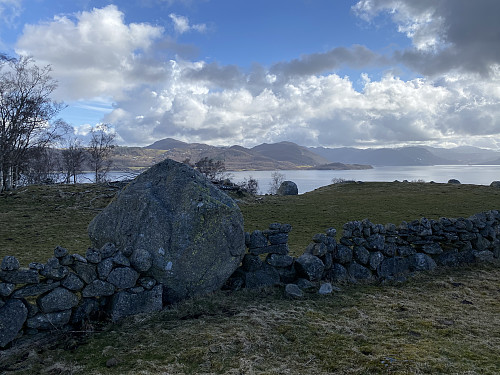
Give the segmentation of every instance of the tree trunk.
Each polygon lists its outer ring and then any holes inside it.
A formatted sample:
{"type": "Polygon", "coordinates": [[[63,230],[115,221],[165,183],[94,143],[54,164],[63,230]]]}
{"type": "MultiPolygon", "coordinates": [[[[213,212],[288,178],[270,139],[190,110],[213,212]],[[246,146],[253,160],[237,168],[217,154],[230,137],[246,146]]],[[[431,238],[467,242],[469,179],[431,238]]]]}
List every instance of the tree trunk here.
{"type": "Polygon", "coordinates": [[[8,164],[6,173],[7,173],[6,177],[5,186],[5,190],[10,191],[8,190],[12,190],[13,185],[12,166],[8,164]]]}
{"type": "Polygon", "coordinates": [[[4,188],[3,173],[2,165],[0,163],[0,193],[2,192],[4,188]]]}

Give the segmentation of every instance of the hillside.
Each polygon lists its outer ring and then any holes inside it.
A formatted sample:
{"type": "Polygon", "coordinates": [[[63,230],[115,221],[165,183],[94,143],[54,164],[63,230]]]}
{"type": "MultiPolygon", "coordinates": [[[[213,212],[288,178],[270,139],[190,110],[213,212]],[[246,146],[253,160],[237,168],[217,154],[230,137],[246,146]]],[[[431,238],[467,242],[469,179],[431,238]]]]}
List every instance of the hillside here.
{"type": "Polygon", "coordinates": [[[113,163],[113,169],[116,170],[122,171],[130,169],[142,169],[147,168],[165,159],[165,152],[162,150],[150,149],[146,149],[139,147],[117,147],[113,149],[112,157],[113,163]]]}
{"type": "Polygon", "coordinates": [[[451,161],[451,164],[457,163],[458,164],[489,164],[493,165],[500,164],[500,153],[495,151],[468,146],[457,147],[448,149],[431,147],[426,147],[431,153],[437,156],[451,161]]]}
{"type": "Polygon", "coordinates": [[[186,143],[170,138],[166,138],[143,148],[135,148],[119,147],[115,150],[114,159],[114,169],[119,170],[148,167],[161,160],[168,158],[181,162],[188,160],[195,162],[205,157],[217,160],[224,161],[226,169],[230,171],[247,170],[270,170],[321,169],[344,170],[349,169],[372,168],[368,166],[362,166],[339,163],[334,163],[306,148],[291,142],[282,142],[274,144],[264,144],[251,148],[247,148],[237,145],[229,147],[219,147],[198,143],[186,143]]]}
{"type": "Polygon", "coordinates": [[[269,144],[265,143],[254,147],[251,150],[268,157],[280,161],[286,161],[291,162],[299,166],[312,166],[324,164],[327,164],[331,161],[306,148],[291,142],[279,142],[281,143],[269,144]]]}
{"type": "Polygon", "coordinates": [[[181,149],[186,148],[190,145],[186,143],[172,138],[166,138],[161,140],[157,141],[150,145],[145,147],[145,148],[149,149],[166,150],[172,149],[175,148],[181,149]]]}
{"type": "Polygon", "coordinates": [[[265,143],[251,148],[247,148],[237,145],[229,147],[218,147],[200,143],[187,143],[170,138],[166,138],[143,148],[135,147],[119,147],[115,149],[114,164],[114,169],[121,170],[132,168],[146,168],[161,160],[168,158],[181,162],[188,159],[193,163],[205,157],[224,161],[227,170],[273,170],[318,169],[343,170],[350,169],[366,169],[372,166],[421,166],[444,165],[472,165],[476,164],[495,165],[500,165],[500,152],[474,147],[459,147],[447,149],[432,147],[371,148],[363,149],[348,147],[335,148],[315,147],[307,148],[291,142],[282,142],[271,144],[265,143]]]}
{"type": "Polygon", "coordinates": [[[422,166],[429,165],[450,164],[450,162],[433,154],[424,148],[416,147],[393,148],[370,149],[344,148],[325,148],[319,147],[317,148],[311,148],[311,150],[333,162],[367,164],[379,166],[400,166],[413,165],[422,166]]]}

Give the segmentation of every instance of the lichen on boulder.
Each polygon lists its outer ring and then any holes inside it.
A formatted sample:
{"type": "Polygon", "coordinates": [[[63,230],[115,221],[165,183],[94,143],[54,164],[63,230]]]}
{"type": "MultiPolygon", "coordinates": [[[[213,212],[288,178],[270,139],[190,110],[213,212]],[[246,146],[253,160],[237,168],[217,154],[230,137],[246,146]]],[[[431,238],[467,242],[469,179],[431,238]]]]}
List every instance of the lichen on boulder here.
{"type": "Polygon", "coordinates": [[[121,250],[128,249],[147,250],[151,255],[152,266],[146,273],[164,286],[163,294],[165,302],[174,302],[194,295],[206,293],[219,289],[239,265],[245,252],[245,238],[241,211],[235,202],[198,172],[186,165],[168,159],[155,165],[139,176],[121,191],[117,196],[89,225],[89,235],[94,248],[100,248],[107,243],[113,243],[121,250]]]}

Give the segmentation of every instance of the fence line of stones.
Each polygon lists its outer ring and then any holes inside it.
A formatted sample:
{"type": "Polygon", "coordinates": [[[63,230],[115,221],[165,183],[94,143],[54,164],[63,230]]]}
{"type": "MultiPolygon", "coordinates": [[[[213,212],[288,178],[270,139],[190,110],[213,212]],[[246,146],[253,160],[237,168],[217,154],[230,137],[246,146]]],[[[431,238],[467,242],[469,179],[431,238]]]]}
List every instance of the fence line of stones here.
{"type": "MultiPolygon", "coordinates": [[[[455,266],[476,261],[490,261],[500,257],[500,212],[495,210],[474,215],[468,218],[429,220],[424,218],[397,226],[393,224],[374,224],[367,220],[344,223],[342,235],[337,243],[336,230],[332,227],[324,233],[314,235],[304,254],[296,258],[289,255],[288,240],[292,225],[274,223],[266,230],[246,234],[247,251],[240,266],[228,280],[225,287],[230,289],[253,288],[283,284],[288,295],[300,297],[304,289],[320,287],[319,293],[332,292],[331,282],[354,282],[358,280],[403,280],[413,272],[433,269],[439,266],[455,266]]],[[[159,311],[163,308],[163,286],[147,275],[152,263],[151,254],[144,250],[118,249],[112,244],[107,244],[100,249],[88,249],[85,257],[77,254],[69,254],[68,250],[58,246],[54,251],[54,256],[44,264],[31,262],[28,269],[21,268],[18,260],[12,256],[5,256],[0,265],[0,348],[6,346],[22,334],[29,334],[44,330],[78,328],[103,312],[114,321],[129,315],[159,311]]]]}
{"type": "Polygon", "coordinates": [[[316,234],[303,254],[296,259],[288,254],[288,234],[292,227],[287,224],[271,224],[268,230],[247,233],[246,244],[248,249],[241,265],[228,281],[226,287],[230,289],[251,288],[283,284],[288,295],[298,297],[302,295],[304,289],[319,287],[319,292],[323,294],[330,293],[334,287],[331,283],[367,281],[403,281],[414,272],[432,270],[439,266],[457,267],[461,265],[478,261],[488,262],[500,257],[500,213],[496,209],[474,215],[468,218],[429,220],[424,218],[410,222],[403,222],[398,226],[391,224],[375,224],[366,219],[362,221],[352,221],[344,224],[342,234],[338,242],[336,229],[330,228],[324,233],[316,234]]]}
{"type": "Polygon", "coordinates": [[[69,254],[68,250],[61,247],[55,248],[53,257],[44,264],[31,262],[28,269],[21,268],[18,259],[12,256],[4,257],[0,266],[0,348],[5,346],[24,333],[33,334],[41,330],[79,328],[89,320],[98,316],[104,311],[114,321],[129,315],[159,311],[163,308],[163,287],[153,278],[147,276],[147,271],[152,267],[152,257],[148,251],[127,249],[120,251],[112,244],[106,244],[100,249],[88,248],[85,258],[78,254],[69,254]]]}

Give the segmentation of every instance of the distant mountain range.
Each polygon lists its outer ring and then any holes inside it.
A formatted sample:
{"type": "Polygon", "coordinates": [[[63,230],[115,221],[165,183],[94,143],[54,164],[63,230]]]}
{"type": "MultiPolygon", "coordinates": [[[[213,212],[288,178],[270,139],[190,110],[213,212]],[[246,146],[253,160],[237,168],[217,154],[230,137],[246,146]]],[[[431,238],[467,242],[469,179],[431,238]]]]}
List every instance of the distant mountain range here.
{"type": "Polygon", "coordinates": [[[348,148],[330,148],[316,147],[310,148],[310,150],[332,161],[354,163],[368,163],[375,166],[421,166],[444,165],[500,165],[500,153],[490,150],[467,146],[447,149],[443,148],[427,147],[420,147],[383,148],[377,149],[370,148],[366,149],[348,148]]]}
{"type": "Polygon", "coordinates": [[[212,146],[198,143],[186,143],[170,138],[166,138],[145,147],[146,149],[157,150],[164,150],[164,156],[179,161],[183,161],[187,159],[193,162],[205,157],[224,161],[227,170],[275,170],[279,169],[283,170],[290,169],[330,169],[335,170],[346,169],[366,169],[373,168],[369,165],[360,165],[349,163],[333,163],[328,159],[309,149],[291,142],[283,142],[271,144],[266,143],[250,148],[246,148],[241,146],[221,147],[212,146]]]}
{"type": "Polygon", "coordinates": [[[473,147],[458,147],[449,149],[429,147],[413,147],[369,149],[362,149],[346,147],[338,148],[313,147],[307,148],[291,142],[282,142],[270,144],[265,143],[251,148],[246,148],[241,146],[221,147],[212,146],[200,143],[187,143],[171,138],[165,138],[143,148],[135,147],[117,147],[114,153],[114,159],[115,169],[134,168],[144,168],[166,158],[181,161],[189,160],[195,162],[205,157],[224,161],[227,170],[328,169],[332,170],[353,169],[367,169],[373,166],[415,166],[484,164],[489,165],[500,165],[500,152],[473,147]]]}

